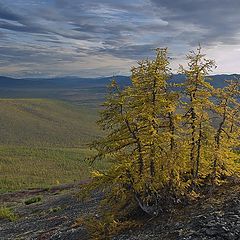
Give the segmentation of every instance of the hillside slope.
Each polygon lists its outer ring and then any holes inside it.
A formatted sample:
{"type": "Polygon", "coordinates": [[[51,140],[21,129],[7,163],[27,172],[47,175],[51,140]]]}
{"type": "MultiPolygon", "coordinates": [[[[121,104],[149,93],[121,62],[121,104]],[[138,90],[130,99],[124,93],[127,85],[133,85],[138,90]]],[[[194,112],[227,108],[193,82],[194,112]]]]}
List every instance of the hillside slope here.
{"type": "MultiPolygon", "coordinates": [[[[96,78],[89,78],[67,77],[57,78],[43,79],[39,78],[33,79],[17,79],[0,76],[0,98],[39,98],[65,100],[76,103],[79,105],[84,105],[96,107],[104,100],[106,92],[106,87],[112,79],[112,77],[96,78]]],[[[114,77],[122,87],[131,83],[129,77],[119,76],[114,77]]]]}
{"type": "MultiPolygon", "coordinates": [[[[89,164],[84,160],[93,153],[88,149],[88,144],[99,135],[101,134],[95,122],[97,118],[97,110],[93,108],[86,108],[82,106],[78,106],[68,103],[62,101],[41,99],[0,99],[0,193],[3,192],[29,188],[44,187],[48,187],[57,183],[69,183],[78,180],[89,178],[89,164]]],[[[104,166],[104,163],[99,163],[98,166],[104,166]]]]}
{"type": "MultiPolygon", "coordinates": [[[[67,185],[60,187],[53,188],[47,191],[39,189],[38,190],[26,191],[0,195],[0,203],[5,202],[5,204],[12,208],[19,218],[16,222],[11,222],[6,219],[0,219],[1,228],[0,235],[0,239],[7,239],[11,240],[16,239],[47,239],[58,240],[56,239],[86,240],[90,239],[83,225],[76,224],[76,219],[91,214],[97,214],[97,205],[100,197],[96,195],[87,202],[81,202],[75,195],[81,185],[76,185],[67,185]],[[24,200],[41,195],[42,199],[40,202],[29,205],[24,205],[24,200]]],[[[168,213],[162,213],[162,215],[156,218],[143,219],[141,228],[137,229],[132,229],[118,236],[109,238],[113,240],[204,240],[238,240],[240,236],[240,186],[235,184],[219,188],[212,196],[207,196],[197,201],[182,207],[168,213]]],[[[101,235],[98,240],[105,239],[101,235]]]]}
{"type": "Polygon", "coordinates": [[[100,132],[96,125],[97,113],[96,109],[77,106],[62,101],[39,99],[0,99],[0,145],[36,146],[41,147],[45,146],[58,147],[64,146],[65,147],[75,147],[84,146],[100,134],[100,132]]]}

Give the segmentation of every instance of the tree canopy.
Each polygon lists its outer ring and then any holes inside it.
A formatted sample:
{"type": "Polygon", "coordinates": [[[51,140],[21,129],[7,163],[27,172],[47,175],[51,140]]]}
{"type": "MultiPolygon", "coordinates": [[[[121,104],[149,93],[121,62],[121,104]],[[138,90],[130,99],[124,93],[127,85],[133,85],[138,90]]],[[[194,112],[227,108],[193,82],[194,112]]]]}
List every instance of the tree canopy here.
{"type": "Polygon", "coordinates": [[[101,112],[99,124],[106,133],[103,137],[92,144],[97,153],[93,160],[106,160],[111,161],[111,167],[105,171],[93,171],[92,180],[87,187],[88,191],[97,190],[104,192],[103,202],[111,209],[111,213],[126,212],[137,206],[150,215],[159,215],[167,203],[178,201],[184,196],[199,193],[203,186],[214,186],[227,180],[229,176],[238,175],[239,165],[239,154],[238,156],[240,125],[239,80],[237,79],[228,82],[227,86],[221,89],[213,87],[208,76],[215,67],[214,61],[207,59],[199,47],[196,51],[190,52],[187,56],[188,63],[187,67],[179,66],[179,72],[185,75],[184,83],[176,84],[171,81],[170,59],[166,48],[156,50],[155,59],[139,61],[137,66],[132,68],[131,73],[132,85],[123,89],[113,80],[109,87],[109,92],[101,112]]]}

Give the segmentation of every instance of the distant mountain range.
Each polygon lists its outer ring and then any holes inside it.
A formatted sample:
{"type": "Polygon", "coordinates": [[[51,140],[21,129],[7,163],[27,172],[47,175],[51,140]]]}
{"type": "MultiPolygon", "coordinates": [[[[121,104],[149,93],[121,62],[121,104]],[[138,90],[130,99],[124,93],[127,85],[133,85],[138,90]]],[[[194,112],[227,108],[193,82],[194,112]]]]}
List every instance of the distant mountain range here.
{"type": "MultiPolygon", "coordinates": [[[[113,78],[123,87],[131,84],[130,77],[128,76],[103,77],[95,78],[64,77],[50,78],[23,78],[19,79],[2,76],[0,76],[0,98],[42,98],[57,99],[66,100],[80,104],[94,105],[98,104],[104,100],[106,89],[107,84],[109,84],[113,78]]],[[[213,78],[211,82],[214,87],[224,87],[226,83],[224,80],[228,80],[238,78],[240,79],[240,75],[236,74],[228,75],[224,74],[222,75],[214,75],[209,77],[213,78]]],[[[177,74],[173,75],[171,81],[175,83],[180,83],[184,81],[185,75],[177,74]]]]}
{"type": "Polygon", "coordinates": [[[1,76],[0,77],[0,87],[19,88],[17,87],[32,88],[36,87],[43,88],[71,88],[80,87],[84,88],[93,87],[104,87],[109,83],[110,83],[113,78],[117,80],[121,85],[129,85],[130,83],[130,78],[127,76],[105,77],[93,78],[67,77],[47,78],[18,78],[20,79],[1,76]]]}
{"type": "MultiPolygon", "coordinates": [[[[5,87],[14,88],[19,87],[30,88],[37,87],[44,88],[48,87],[55,88],[59,88],[82,87],[104,87],[109,84],[112,79],[116,79],[119,84],[123,86],[130,84],[130,76],[101,77],[95,78],[83,78],[71,76],[67,77],[45,78],[15,78],[0,76],[0,87],[5,87]]],[[[215,75],[209,76],[213,79],[212,84],[216,87],[221,87],[226,84],[224,84],[224,80],[227,80],[236,78],[240,78],[240,74],[232,74],[230,75],[224,74],[220,75],[215,75]]],[[[176,74],[172,76],[172,81],[178,83],[182,82],[185,78],[185,76],[180,74],[176,74]]]]}

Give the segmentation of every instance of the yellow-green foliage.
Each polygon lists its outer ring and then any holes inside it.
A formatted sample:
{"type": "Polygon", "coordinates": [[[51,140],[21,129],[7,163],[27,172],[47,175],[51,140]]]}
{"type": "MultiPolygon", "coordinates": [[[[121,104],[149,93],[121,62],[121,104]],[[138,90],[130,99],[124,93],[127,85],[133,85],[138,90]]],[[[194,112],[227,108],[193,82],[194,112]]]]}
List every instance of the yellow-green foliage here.
{"type": "Polygon", "coordinates": [[[171,201],[179,201],[184,194],[196,195],[199,188],[204,184],[215,184],[225,180],[227,176],[237,173],[238,165],[236,161],[238,157],[234,150],[239,146],[239,125],[240,121],[239,104],[239,82],[234,82],[223,89],[215,89],[206,79],[214,66],[214,61],[206,59],[200,48],[195,52],[191,52],[187,55],[188,63],[186,68],[180,66],[179,72],[185,74],[186,80],[181,84],[170,84],[171,74],[167,49],[157,49],[155,60],[146,60],[139,62],[137,67],[132,68],[132,86],[121,90],[114,80],[109,87],[109,93],[98,123],[108,134],[91,145],[98,152],[93,160],[110,159],[112,163],[111,167],[106,171],[93,171],[92,176],[92,182],[85,187],[88,192],[97,189],[103,191],[105,197],[102,202],[115,217],[121,212],[130,210],[126,206],[139,207],[145,212],[151,215],[158,215],[171,201]]]}
{"type": "Polygon", "coordinates": [[[237,152],[232,150],[239,149],[240,145],[239,137],[240,135],[240,130],[239,126],[240,118],[239,110],[240,106],[239,101],[239,97],[240,93],[239,88],[239,83],[236,79],[235,81],[229,81],[229,84],[225,88],[221,89],[215,89],[215,95],[217,96],[218,100],[217,104],[213,107],[215,114],[219,117],[219,121],[215,133],[214,139],[214,143],[213,170],[213,180],[217,182],[221,181],[221,175],[231,176],[236,172],[238,165],[236,167],[236,163],[239,159],[239,156],[237,152]]]}
{"type": "Polygon", "coordinates": [[[141,222],[122,219],[121,221],[115,218],[117,217],[112,214],[108,213],[101,217],[97,216],[91,215],[85,218],[81,218],[77,219],[75,225],[79,226],[80,225],[84,225],[85,227],[91,235],[91,239],[96,240],[103,240],[112,239],[113,236],[129,229],[140,227],[142,223],[141,222]]]}
{"type": "Polygon", "coordinates": [[[4,206],[1,206],[0,209],[0,219],[7,219],[11,221],[16,221],[18,219],[17,215],[14,214],[11,209],[4,206]]]}

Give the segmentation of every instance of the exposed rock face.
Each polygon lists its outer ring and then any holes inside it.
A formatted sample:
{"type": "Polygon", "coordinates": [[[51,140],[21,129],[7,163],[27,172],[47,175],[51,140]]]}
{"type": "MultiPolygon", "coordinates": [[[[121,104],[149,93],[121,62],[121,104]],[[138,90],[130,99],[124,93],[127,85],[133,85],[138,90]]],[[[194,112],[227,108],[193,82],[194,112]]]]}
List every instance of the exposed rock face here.
{"type": "MultiPolygon", "coordinates": [[[[9,239],[39,239],[37,240],[50,239],[85,240],[90,239],[85,229],[81,226],[73,227],[75,219],[81,216],[85,216],[91,212],[95,214],[99,197],[97,196],[86,203],[80,202],[74,194],[79,190],[76,186],[72,186],[48,191],[32,191],[20,192],[13,194],[4,194],[0,195],[0,203],[5,202],[5,204],[15,206],[16,212],[21,218],[15,222],[10,222],[6,220],[0,220],[0,239],[6,240],[9,239]],[[43,200],[41,202],[28,205],[23,204],[25,199],[36,195],[41,195],[43,200]]],[[[154,240],[160,239],[167,240],[218,240],[222,239],[231,240],[236,240],[240,239],[240,187],[235,185],[219,189],[212,197],[206,197],[192,204],[163,215],[157,218],[146,220],[142,228],[133,230],[112,238],[115,240],[145,240],[149,239],[154,240]]]]}

